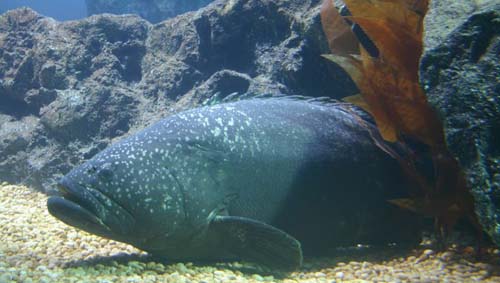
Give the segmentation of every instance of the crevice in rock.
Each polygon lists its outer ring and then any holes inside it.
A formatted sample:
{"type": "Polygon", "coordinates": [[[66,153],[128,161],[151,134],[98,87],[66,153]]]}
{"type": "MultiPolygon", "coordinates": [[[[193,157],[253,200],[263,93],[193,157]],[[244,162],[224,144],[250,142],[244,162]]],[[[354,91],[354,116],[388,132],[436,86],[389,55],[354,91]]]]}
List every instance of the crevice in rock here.
{"type": "Polygon", "coordinates": [[[491,41],[498,33],[498,29],[499,25],[494,21],[495,17],[495,13],[491,13],[491,15],[481,15],[475,16],[472,20],[491,22],[488,24],[477,24],[483,28],[477,30],[477,34],[474,39],[471,43],[471,49],[470,51],[471,61],[477,63],[484,54],[486,53],[491,41]]]}
{"type": "Polygon", "coordinates": [[[236,73],[231,72],[227,71],[224,71],[217,74],[218,78],[217,80],[213,82],[211,87],[215,93],[220,93],[223,98],[230,94],[235,93],[243,94],[249,89],[250,83],[248,79],[236,73]]]}
{"type": "Polygon", "coordinates": [[[490,145],[489,150],[488,150],[491,156],[500,157],[500,147],[497,145],[500,145],[500,117],[497,117],[497,120],[492,123],[489,130],[490,134],[489,140],[486,144],[490,145]]]}
{"type": "Polygon", "coordinates": [[[136,82],[142,80],[142,69],[141,65],[142,59],[145,53],[145,46],[129,45],[112,50],[112,53],[117,57],[120,62],[122,68],[121,71],[123,77],[125,81],[130,82],[136,82]]]}
{"type": "Polygon", "coordinates": [[[24,101],[18,100],[8,96],[4,95],[0,97],[0,113],[6,114],[13,117],[17,119],[21,119],[22,117],[27,116],[33,114],[38,114],[38,111],[35,112],[33,108],[29,106],[29,104],[24,101]]]}

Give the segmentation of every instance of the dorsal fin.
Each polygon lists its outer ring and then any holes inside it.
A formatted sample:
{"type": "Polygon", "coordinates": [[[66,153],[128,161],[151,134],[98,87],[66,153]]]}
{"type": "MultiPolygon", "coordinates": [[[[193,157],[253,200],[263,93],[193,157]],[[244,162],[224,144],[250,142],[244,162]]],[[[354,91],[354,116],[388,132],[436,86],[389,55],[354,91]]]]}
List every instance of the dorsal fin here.
{"type": "Polygon", "coordinates": [[[278,94],[264,93],[260,94],[252,93],[247,93],[243,94],[236,92],[234,92],[221,98],[221,94],[222,93],[218,92],[213,95],[205,100],[200,104],[203,106],[210,106],[224,103],[228,103],[242,100],[251,99],[261,99],[275,97],[284,97],[287,95],[282,94],[278,94]]]}
{"type": "Polygon", "coordinates": [[[236,92],[228,95],[220,99],[220,93],[217,93],[211,97],[202,102],[201,106],[209,106],[245,100],[256,99],[280,99],[289,100],[302,101],[313,104],[326,106],[343,104],[345,104],[334,98],[328,97],[312,97],[300,95],[288,95],[277,93],[279,94],[264,93],[260,94],[248,93],[242,95],[236,92]]]}

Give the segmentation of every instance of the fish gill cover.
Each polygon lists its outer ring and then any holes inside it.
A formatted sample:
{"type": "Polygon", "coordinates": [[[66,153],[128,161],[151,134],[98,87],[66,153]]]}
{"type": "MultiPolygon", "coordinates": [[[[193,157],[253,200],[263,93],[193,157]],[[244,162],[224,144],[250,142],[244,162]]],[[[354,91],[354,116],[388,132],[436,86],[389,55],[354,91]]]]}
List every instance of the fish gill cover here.
{"type": "Polygon", "coordinates": [[[344,0],[345,8],[349,12],[339,11],[331,0],[325,0],[322,5],[321,16],[322,24],[332,54],[323,56],[341,66],[351,77],[358,87],[361,94],[343,99],[364,109],[372,115],[377,125],[378,133],[372,133],[372,137],[380,148],[397,160],[409,179],[413,181],[416,187],[412,194],[412,199],[403,199],[389,200],[394,204],[434,218],[438,237],[446,237],[459,218],[466,216],[477,230],[479,240],[482,234],[482,230],[474,210],[474,201],[459,163],[448,150],[442,122],[428,103],[426,96],[419,84],[419,63],[423,48],[423,20],[428,8],[429,0],[344,0]],[[427,177],[416,165],[417,154],[430,154],[434,171],[433,176],[427,177]],[[407,146],[406,153],[399,153],[387,146],[382,140],[393,142],[401,142],[407,146]],[[371,52],[360,34],[367,36],[376,47],[376,52],[371,52]],[[426,149],[419,152],[411,152],[409,143],[418,143],[426,149]]]}

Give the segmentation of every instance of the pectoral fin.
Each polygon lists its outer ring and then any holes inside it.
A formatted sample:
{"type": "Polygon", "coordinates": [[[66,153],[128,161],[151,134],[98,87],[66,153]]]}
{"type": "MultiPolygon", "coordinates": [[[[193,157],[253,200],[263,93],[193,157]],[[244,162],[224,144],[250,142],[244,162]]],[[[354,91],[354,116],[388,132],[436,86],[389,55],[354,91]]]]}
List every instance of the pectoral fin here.
{"type": "Polygon", "coordinates": [[[254,261],[267,266],[275,268],[288,269],[295,269],[301,266],[303,257],[300,243],[296,239],[284,232],[276,228],[265,223],[247,218],[231,216],[216,216],[210,224],[210,229],[214,229],[223,239],[224,246],[230,252],[244,260],[254,261]]]}

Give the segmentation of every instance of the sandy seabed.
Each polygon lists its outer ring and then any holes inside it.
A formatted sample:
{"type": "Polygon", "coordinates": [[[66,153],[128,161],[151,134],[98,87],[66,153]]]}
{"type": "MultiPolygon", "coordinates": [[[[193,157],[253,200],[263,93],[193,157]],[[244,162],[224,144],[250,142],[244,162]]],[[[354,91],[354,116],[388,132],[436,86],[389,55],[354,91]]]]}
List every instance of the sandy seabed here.
{"type": "Polygon", "coordinates": [[[439,253],[425,247],[404,251],[392,249],[341,255],[329,258],[306,259],[302,269],[291,273],[273,273],[247,263],[218,263],[205,265],[189,263],[168,263],[155,261],[144,253],[131,246],[94,236],[66,225],[51,216],[46,209],[46,196],[22,186],[16,186],[3,183],[0,187],[0,283],[9,282],[155,282],[197,282],[201,283],[222,282],[325,282],[329,283],[348,282],[500,282],[500,265],[498,265],[498,250],[490,249],[488,256],[482,261],[476,261],[470,252],[458,252],[453,248],[439,253]]]}

